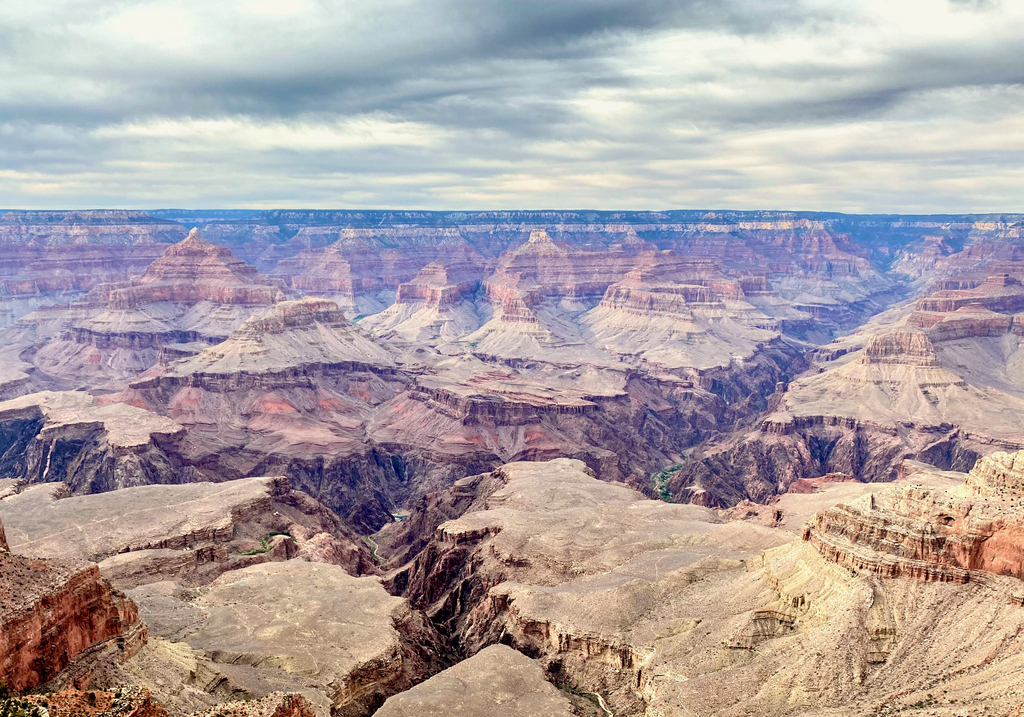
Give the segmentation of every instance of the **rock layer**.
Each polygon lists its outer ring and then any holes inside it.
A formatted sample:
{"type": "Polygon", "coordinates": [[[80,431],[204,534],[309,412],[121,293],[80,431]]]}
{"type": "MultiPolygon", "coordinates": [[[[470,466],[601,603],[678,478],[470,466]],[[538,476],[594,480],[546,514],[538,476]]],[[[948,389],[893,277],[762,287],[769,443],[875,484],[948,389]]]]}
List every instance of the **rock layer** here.
{"type": "Polygon", "coordinates": [[[904,576],[927,580],[964,583],[977,578],[979,573],[990,573],[1024,579],[1024,514],[1019,505],[1024,492],[1024,453],[998,453],[982,458],[965,477],[963,485],[946,492],[916,487],[888,489],[816,514],[804,529],[803,536],[827,559],[857,570],[869,571],[888,577],[904,576]]]}
{"type": "Polygon", "coordinates": [[[36,559],[0,552],[0,681],[14,691],[24,691],[49,680],[83,653],[109,642],[123,657],[131,657],[146,640],[146,627],[140,622],[136,606],[101,577],[97,566],[79,561],[57,561],[36,559]]]}

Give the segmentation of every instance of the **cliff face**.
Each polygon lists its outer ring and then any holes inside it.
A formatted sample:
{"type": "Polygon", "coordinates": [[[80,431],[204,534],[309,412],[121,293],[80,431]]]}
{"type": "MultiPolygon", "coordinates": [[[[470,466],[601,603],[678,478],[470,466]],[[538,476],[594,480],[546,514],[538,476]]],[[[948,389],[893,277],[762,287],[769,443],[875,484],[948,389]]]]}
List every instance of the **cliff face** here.
{"type": "MultiPolygon", "coordinates": [[[[853,482],[829,483],[819,493],[790,494],[778,508],[792,518],[762,526],[695,506],[649,501],[618,486],[596,482],[580,464],[562,460],[547,463],[511,464],[489,474],[471,478],[416,505],[410,518],[375,535],[387,562],[389,589],[408,596],[448,632],[463,657],[486,655],[497,642],[537,659],[549,680],[574,692],[597,692],[616,715],[757,714],[796,715],[830,709],[839,714],[871,714],[883,708],[911,710],[930,699],[939,714],[980,711],[983,703],[1000,713],[1024,697],[1010,667],[1021,659],[1020,579],[993,573],[995,548],[970,572],[970,585],[958,583],[955,561],[999,534],[984,531],[983,521],[950,527],[948,532],[909,527],[912,505],[917,516],[935,512],[920,501],[925,486],[937,496],[953,483],[952,476],[905,477],[898,483],[905,522],[861,523],[849,542],[877,561],[838,561],[820,546],[815,517],[808,528],[816,537],[801,542],[793,532],[815,505],[833,526],[843,514],[828,506],[842,496],[874,496],[880,506],[891,488],[870,488],[853,482]]],[[[999,486],[1016,484],[1016,458],[998,456],[967,479],[998,501],[999,486]]],[[[967,516],[990,514],[976,498],[967,516]]],[[[426,682],[422,691],[408,693],[430,704],[426,682]]],[[[999,551],[1004,561],[1011,555],[1004,542],[999,551]]],[[[836,541],[834,529],[819,540],[836,541]]]]}
{"type": "Polygon", "coordinates": [[[672,506],[648,499],[624,487],[598,482],[582,462],[561,459],[548,462],[507,464],[492,473],[464,479],[443,494],[426,498],[409,519],[382,532],[379,541],[392,569],[387,578],[390,589],[407,596],[448,633],[466,656],[501,641],[539,659],[554,680],[584,690],[601,692],[618,714],[639,714],[652,693],[651,648],[628,628],[651,603],[662,576],[696,575],[718,561],[714,551],[728,542],[741,552],[755,544],[776,545],[770,530],[752,526],[743,540],[724,537],[731,532],[711,511],[694,506],[672,506]]]}
{"type": "Polygon", "coordinates": [[[83,392],[42,392],[0,403],[0,465],[8,477],[23,479],[31,483],[63,482],[76,492],[101,492],[129,486],[185,481],[185,474],[173,446],[184,436],[184,429],[174,421],[134,406],[113,403],[103,404],[83,392]]]}
{"type": "Polygon", "coordinates": [[[128,245],[152,243],[168,243],[180,240],[186,233],[178,222],[161,220],[144,212],[120,210],[88,211],[48,212],[43,211],[9,212],[0,215],[0,243],[16,245],[37,244],[53,246],[78,244],[111,245],[128,245]]]}
{"type": "Polygon", "coordinates": [[[796,480],[839,471],[867,481],[892,481],[905,457],[925,461],[941,469],[968,470],[978,458],[996,450],[1024,448],[1024,434],[1017,418],[1024,409],[1024,387],[1016,369],[1023,331],[1018,311],[1024,288],[1014,276],[1004,273],[977,280],[955,280],[960,289],[942,289],[918,300],[914,306],[882,315],[863,329],[815,352],[811,370],[793,380],[774,403],[775,410],[764,417],[759,431],[719,439],[697,450],[674,476],[670,491],[678,499],[703,499],[705,489],[720,496],[731,488],[734,492],[728,500],[745,497],[766,501],[796,480]]]}
{"type": "Polygon", "coordinates": [[[111,309],[125,310],[135,308],[143,304],[167,301],[175,303],[193,304],[203,301],[221,304],[271,304],[282,297],[279,286],[259,275],[256,269],[235,258],[229,248],[203,241],[194,228],[184,240],[168,248],[160,259],[153,262],[141,276],[126,287],[113,289],[109,295],[109,305],[111,309]]]}
{"type": "Polygon", "coordinates": [[[372,571],[372,560],[366,547],[333,513],[308,495],[291,489],[287,478],[247,478],[223,484],[202,483],[129,488],[107,493],[67,497],[58,486],[33,486],[0,500],[0,515],[5,518],[15,551],[35,557],[88,560],[98,563],[103,575],[123,590],[170,579],[191,587],[208,583],[224,572],[259,563],[292,559],[339,565],[354,575],[372,571]]]}
{"type": "Polygon", "coordinates": [[[133,603],[101,577],[97,566],[85,563],[31,559],[0,552],[0,680],[14,691],[24,691],[49,680],[85,651],[108,642],[125,658],[135,654],[145,641],[146,630],[133,603]]]}
{"type": "Polygon", "coordinates": [[[1024,491],[1024,453],[998,453],[982,458],[966,476],[962,486],[948,491],[938,491],[916,487],[892,488],[816,514],[804,529],[802,537],[827,559],[853,569],[872,572],[888,577],[906,576],[923,580],[964,583],[977,578],[978,573],[991,573],[1024,579],[1024,515],[1018,506],[1024,491]]]}
{"type": "Polygon", "coordinates": [[[263,311],[284,297],[280,286],[233,256],[229,248],[205,242],[194,229],[184,240],[167,248],[142,274],[125,282],[96,285],[76,308],[85,313],[85,318],[76,317],[66,329],[30,355],[32,362],[45,373],[60,379],[87,380],[93,383],[116,384],[152,368],[161,358],[164,346],[207,344],[220,342],[248,318],[263,311]]]}

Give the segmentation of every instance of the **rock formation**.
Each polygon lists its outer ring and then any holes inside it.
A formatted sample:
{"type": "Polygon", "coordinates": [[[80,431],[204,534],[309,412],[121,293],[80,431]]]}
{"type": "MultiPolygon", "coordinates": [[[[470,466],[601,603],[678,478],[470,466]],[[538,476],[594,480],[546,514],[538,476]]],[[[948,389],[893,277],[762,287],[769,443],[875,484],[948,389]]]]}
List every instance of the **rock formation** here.
{"type": "Polygon", "coordinates": [[[816,514],[804,529],[803,536],[827,559],[860,571],[868,571],[889,577],[905,576],[924,580],[964,583],[977,578],[979,573],[990,573],[1024,579],[1024,551],[1021,540],[1024,530],[1024,514],[1020,505],[1024,492],[1024,452],[1012,453],[998,452],[978,460],[959,487],[944,491],[918,487],[891,488],[816,514]]]}
{"type": "Polygon", "coordinates": [[[786,489],[795,480],[839,471],[863,480],[893,480],[903,459],[914,458],[944,469],[967,471],[978,458],[995,450],[1024,448],[1024,436],[1018,418],[1024,408],[1024,387],[1016,370],[1023,332],[1016,313],[1024,296],[1024,285],[1003,273],[978,282],[972,289],[940,290],[918,300],[915,305],[883,315],[854,334],[819,350],[815,367],[789,384],[758,430],[721,439],[699,449],[675,476],[669,490],[678,500],[711,494],[716,505],[747,497],[763,501],[786,489]]]}
{"type": "Polygon", "coordinates": [[[404,692],[392,697],[375,713],[375,717],[491,717],[497,713],[505,717],[531,717],[542,715],[553,717],[571,717],[578,714],[567,696],[545,680],[543,672],[538,663],[505,645],[494,645],[404,692]]]}
{"type": "MultiPolygon", "coordinates": [[[[466,656],[499,642],[538,659],[549,680],[579,693],[596,693],[615,715],[719,715],[832,713],[849,716],[932,706],[940,714],[980,714],[983,706],[1002,714],[1024,698],[1013,671],[1024,655],[1024,646],[1014,637],[1022,625],[1020,579],[994,575],[965,584],[891,577],[866,565],[836,564],[796,536],[806,514],[840,515],[834,501],[874,495],[879,504],[890,490],[941,492],[959,481],[952,475],[908,474],[893,489],[847,481],[826,481],[809,492],[790,494],[774,508],[786,515],[768,525],[725,519],[706,509],[649,501],[623,488],[594,481],[577,462],[557,461],[511,465],[489,474],[470,478],[418,505],[408,519],[377,536],[383,554],[395,557],[387,580],[435,617],[466,656]]],[[[1016,480],[1017,460],[1003,457],[981,465],[969,482],[994,497],[1016,480]]],[[[886,549],[913,550],[911,538],[923,532],[876,534],[870,524],[861,534],[886,549]]],[[[462,693],[457,684],[444,687],[453,696],[462,693]]]]}
{"type": "Polygon", "coordinates": [[[34,353],[32,362],[46,373],[65,378],[123,379],[143,372],[159,362],[163,346],[181,347],[187,352],[190,345],[208,345],[222,340],[246,319],[264,310],[284,297],[279,286],[233,256],[228,248],[205,242],[194,229],[184,240],[171,246],[139,276],[127,282],[97,285],[86,298],[85,305],[92,310],[87,319],[75,321],[69,329],[34,353]]]}
{"type": "Polygon", "coordinates": [[[47,681],[84,654],[110,647],[124,659],[138,652],[146,638],[146,626],[140,622],[136,606],[101,577],[97,566],[80,561],[34,559],[0,551],[0,682],[16,692],[24,691],[47,681]]]}
{"type": "Polygon", "coordinates": [[[130,405],[104,402],[82,392],[41,392],[0,403],[0,469],[5,477],[23,479],[30,483],[63,482],[74,492],[89,493],[136,485],[184,481],[186,477],[169,454],[173,454],[172,445],[184,435],[183,427],[167,418],[130,405]]]}
{"type": "MultiPolygon", "coordinates": [[[[113,690],[89,690],[71,689],[40,695],[29,695],[0,702],[0,710],[29,709],[33,706],[46,709],[50,717],[168,717],[168,712],[154,700],[148,689],[131,686],[120,686],[113,690]]],[[[261,699],[227,703],[201,713],[196,713],[192,717],[316,717],[317,713],[312,704],[301,695],[290,693],[272,693],[261,699]]]]}
{"type": "MultiPolygon", "coordinates": [[[[462,480],[448,493],[466,512],[439,525],[430,541],[411,561],[396,569],[387,577],[392,589],[408,595],[470,654],[493,642],[503,641],[541,659],[548,671],[580,689],[604,693],[616,712],[634,713],[649,688],[648,666],[652,657],[650,646],[631,637],[630,623],[661,594],[661,580],[691,582],[708,573],[738,569],[744,556],[787,540],[760,525],[726,523],[709,510],[695,506],[675,506],[648,499],[624,487],[596,481],[581,462],[561,459],[545,463],[510,463],[492,474],[462,480]],[[472,492],[471,502],[462,496],[472,492]]],[[[420,530],[436,521],[427,516],[386,529],[380,540],[397,555],[407,556],[409,551],[398,548],[409,541],[405,531],[420,530]]],[[[428,503],[427,510],[452,512],[428,503]]]]}
{"type": "Polygon", "coordinates": [[[291,490],[285,477],[246,479],[221,483],[134,487],[101,494],[65,497],[61,483],[32,486],[0,499],[0,518],[5,521],[10,544],[17,553],[35,557],[86,560],[98,563],[102,574],[123,590],[170,579],[191,586],[208,583],[223,572],[261,562],[295,558],[340,565],[353,574],[372,571],[372,561],[365,546],[328,510],[305,494],[291,490]]]}

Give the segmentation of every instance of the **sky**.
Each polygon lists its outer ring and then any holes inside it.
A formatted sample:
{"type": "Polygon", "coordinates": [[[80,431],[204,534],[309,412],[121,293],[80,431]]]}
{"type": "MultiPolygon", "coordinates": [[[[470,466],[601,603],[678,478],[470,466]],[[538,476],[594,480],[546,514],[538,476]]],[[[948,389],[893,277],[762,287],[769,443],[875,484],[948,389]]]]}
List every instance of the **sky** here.
{"type": "Polygon", "coordinates": [[[652,209],[766,209],[919,213],[1024,211],[1024,0],[266,0],[1,0],[0,5],[0,208],[187,208],[652,209]]]}

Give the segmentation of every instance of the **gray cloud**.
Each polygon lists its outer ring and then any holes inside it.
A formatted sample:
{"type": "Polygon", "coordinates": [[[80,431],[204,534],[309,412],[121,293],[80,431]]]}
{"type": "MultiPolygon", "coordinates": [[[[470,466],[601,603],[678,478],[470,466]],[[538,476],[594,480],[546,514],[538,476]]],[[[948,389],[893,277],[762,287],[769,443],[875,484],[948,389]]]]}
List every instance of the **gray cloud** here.
{"type": "Polygon", "coordinates": [[[1006,4],[949,0],[769,2],[762,0],[567,0],[563,2],[488,0],[291,0],[225,1],[51,0],[0,8],[0,206],[326,206],[667,208],[693,206],[893,211],[1020,210],[1024,148],[1024,65],[1018,52],[1024,31],[1024,13],[1006,4]]]}

